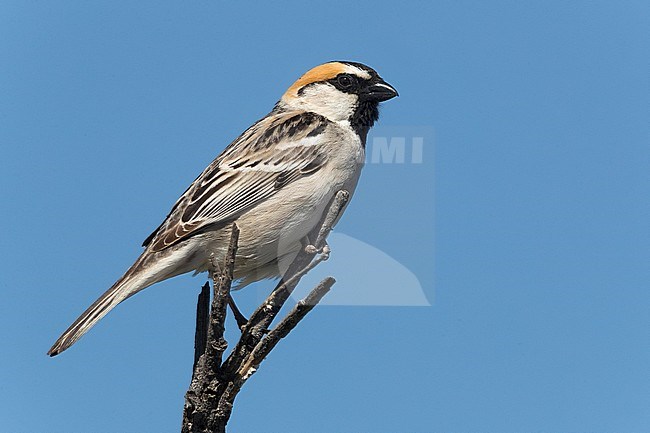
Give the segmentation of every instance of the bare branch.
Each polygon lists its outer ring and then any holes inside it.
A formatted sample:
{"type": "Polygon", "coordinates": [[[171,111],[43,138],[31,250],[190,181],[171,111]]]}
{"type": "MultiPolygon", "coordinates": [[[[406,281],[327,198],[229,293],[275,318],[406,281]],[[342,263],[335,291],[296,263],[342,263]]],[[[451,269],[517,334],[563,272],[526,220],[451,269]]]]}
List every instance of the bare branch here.
{"type": "Polygon", "coordinates": [[[201,291],[198,298],[197,305],[196,324],[195,335],[193,373],[195,373],[200,357],[204,354],[207,342],[208,332],[208,327],[210,304],[210,287],[209,282],[206,282],[201,291]]]}
{"type": "Polygon", "coordinates": [[[242,386],[276,345],[306,316],[330,289],[336,281],[330,277],[326,278],[311,291],[306,298],[298,302],[283,320],[269,332],[269,327],[303,276],[329,257],[329,248],[326,243],[326,239],[349,199],[348,191],[339,191],[332,200],[328,209],[312,232],[308,235],[308,239],[315,239],[315,243],[306,245],[300,250],[276,287],[263,303],[256,309],[242,329],[241,338],[226,360],[222,363],[223,354],[227,347],[224,337],[226,315],[233,275],[239,232],[234,223],[229,247],[223,268],[214,265],[213,280],[214,293],[208,321],[204,319],[207,301],[203,291],[197,309],[197,329],[195,337],[195,368],[191,384],[186,396],[182,429],[182,433],[194,433],[223,432],[230,417],[235,398],[242,386]]]}
{"type": "MultiPolygon", "coordinates": [[[[214,293],[208,320],[197,317],[197,329],[195,333],[195,365],[190,386],[186,394],[183,414],[182,433],[194,433],[225,432],[226,419],[214,417],[214,410],[218,403],[219,388],[221,383],[221,361],[223,353],[227,347],[227,343],[224,338],[227,301],[229,297],[238,242],[239,228],[233,223],[230,241],[224,264],[220,267],[213,263],[214,270],[212,270],[214,293]],[[216,268],[221,268],[221,272],[216,272],[216,268]],[[203,334],[207,340],[202,342],[203,334]]],[[[209,300],[205,293],[205,285],[198,299],[197,311],[202,312],[209,300]]]]}
{"type": "Polygon", "coordinates": [[[291,294],[303,276],[323,261],[327,259],[327,256],[322,255],[309,262],[314,255],[302,251],[293,263],[301,266],[304,262],[308,262],[302,269],[295,271],[290,268],[286,275],[293,275],[285,281],[281,280],[274,290],[269,296],[256,310],[251,316],[248,323],[244,328],[242,335],[239,342],[224,364],[224,369],[229,373],[234,372],[236,368],[257,344],[264,335],[275,317],[291,294]]]}
{"type": "Polygon", "coordinates": [[[219,400],[218,411],[224,412],[230,412],[236,396],[245,382],[257,371],[261,363],[282,338],[286,337],[308,313],[312,310],[329,291],[336,280],[332,277],[328,277],[323,280],[309,293],[307,297],[297,303],[284,319],[265,337],[261,340],[241,364],[219,400]]]}
{"type": "Polygon", "coordinates": [[[300,300],[281,322],[273,329],[269,333],[253,350],[248,356],[238,371],[239,376],[246,377],[252,374],[251,369],[252,367],[255,371],[259,365],[282,338],[286,337],[297,325],[321,300],[330,290],[336,280],[331,277],[327,277],[318,284],[304,299],[300,300]]]}
{"type": "MultiPolygon", "coordinates": [[[[206,359],[206,368],[210,369],[214,369],[221,366],[222,356],[227,347],[227,343],[224,338],[226,314],[227,314],[227,308],[233,276],[236,253],[238,248],[239,229],[235,223],[232,224],[231,236],[228,250],[222,272],[213,272],[213,283],[214,291],[212,303],[208,333],[208,340],[205,353],[206,359]]],[[[213,266],[215,269],[219,266],[213,266]]]]}

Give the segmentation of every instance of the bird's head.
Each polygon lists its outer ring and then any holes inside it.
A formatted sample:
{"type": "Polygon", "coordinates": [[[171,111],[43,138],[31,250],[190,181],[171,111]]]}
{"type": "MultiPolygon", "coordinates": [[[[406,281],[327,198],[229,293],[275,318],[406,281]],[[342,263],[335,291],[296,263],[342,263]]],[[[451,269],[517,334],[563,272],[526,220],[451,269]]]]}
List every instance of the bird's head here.
{"type": "Polygon", "coordinates": [[[365,137],[368,130],[378,118],[378,104],[399,95],[398,92],[378,75],[376,71],[369,67],[359,63],[344,61],[334,61],[317,66],[302,75],[284,94],[279,104],[284,108],[304,110],[319,114],[333,121],[349,121],[352,127],[365,137]]]}

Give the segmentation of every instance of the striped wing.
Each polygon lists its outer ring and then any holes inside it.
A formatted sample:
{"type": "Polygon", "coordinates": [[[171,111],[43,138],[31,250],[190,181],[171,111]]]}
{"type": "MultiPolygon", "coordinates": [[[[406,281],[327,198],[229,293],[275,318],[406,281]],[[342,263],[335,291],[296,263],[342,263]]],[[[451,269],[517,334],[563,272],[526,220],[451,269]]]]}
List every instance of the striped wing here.
{"type": "Polygon", "coordinates": [[[273,113],[256,123],[226,148],[222,154],[214,160],[179,199],[164,222],[142,243],[155,251],[160,251],[207,228],[226,224],[257,204],[271,197],[284,186],[301,177],[318,171],[327,160],[320,143],[329,122],[326,118],[312,113],[298,112],[273,113]]]}

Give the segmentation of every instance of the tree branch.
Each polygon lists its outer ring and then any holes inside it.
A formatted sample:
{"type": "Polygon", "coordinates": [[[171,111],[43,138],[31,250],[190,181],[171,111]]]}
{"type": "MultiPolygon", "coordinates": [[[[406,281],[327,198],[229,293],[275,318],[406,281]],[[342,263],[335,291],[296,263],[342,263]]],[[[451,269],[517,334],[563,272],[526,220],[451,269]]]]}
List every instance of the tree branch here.
{"type": "Polygon", "coordinates": [[[195,372],[200,358],[205,351],[208,334],[208,326],[210,306],[210,287],[209,282],[206,282],[201,291],[198,298],[197,305],[196,322],[195,335],[193,373],[195,372]]]}
{"type": "Polygon", "coordinates": [[[328,277],[323,280],[303,299],[299,301],[282,321],[273,329],[268,334],[265,338],[261,340],[243,362],[237,373],[241,377],[246,378],[256,370],[259,365],[279,342],[283,338],[287,336],[295,327],[316,305],[329,292],[335,281],[333,277],[328,277]]]}
{"type": "MultiPolygon", "coordinates": [[[[182,433],[225,431],[226,421],[212,415],[212,408],[218,404],[218,393],[221,377],[220,373],[222,356],[227,347],[227,343],[224,337],[226,313],[226,309],[232,281],[236,254],[238,245],[239,231],[237,226],[233,223],[228,251],[222,268],[215,263],[212,264],[214,269],[223,269],[219,273],[212,271],[214,293],[208,321],[197,317],[197,326],[202,326],[202,329],[197,329],[195,333],[195,366],[190,386],[186,394],[183,414],[182,433]],[[207,336],[205,343],[196,343],[203,335],[207,336]]],[[[202,311],[207,301],[203,289],[198,300],[197,311],[202,311]]]]}
{"type": "Polygon", "coordinates": [[[317,240],[300,250],[276,287],[263,303],[257,308],[243,328],[240,339],[226,360],[222,362],[222,358],[227,346],[224,336],[227,305],[229,300],[239,236],[239,229],[233,224],[229,246],[223,266],[213,263],[212,275],[214,291],[209,316],[205,317],[209,301],[209,288],[204,286],[198,300],[195,339],[194,370],[190,386],[186,394],[183,415],[182,433],[201,433],[224,432],[232,411],[235,398],[243,385],[277,344],[319,303],[335,282],[334,278],[329,277],[320,282],[304,299],[298,302],[282,321],[269,332],[269,327],[303,276],[329,257],[329,248],[326,243],[326,239],[349,199],[348,191],[339,191],[332,200],[326,213],[307,238],[317,240]]]}
{"type": "Polygon", "coordinates": [[[228,385],[219,401],[218,410],[227,411],[231,411],[236,396],[245,382],[257,371],[261,363],[282,338],[286,337],[297,325],[320,301],[329,291],[336,280],[332,277],[328,277],[323,280],[311,291],[307,297],[297,303],[284,319],[259,342],[238,368],[231,381],[228,385]]]}
{"type": "MultiPolygon", "coordinates": [[[[213,283],[214,291],[211,309],[207,342],[205,354],[206,360],[206,367],[210,369],[215,369],[220,367],[223,353],[227,347],[227,343],[224,338],[225,327],[225,323],[227,312],[227,308],[234,271],[235,259],[238,247],[239,233],[239,229],[235,223],[232,223],[231,236],[224,266],[221,273],[213,272],[213,283]]],[[[213,269],[219,269],[218,263],[213,263],[213,269]]]]}

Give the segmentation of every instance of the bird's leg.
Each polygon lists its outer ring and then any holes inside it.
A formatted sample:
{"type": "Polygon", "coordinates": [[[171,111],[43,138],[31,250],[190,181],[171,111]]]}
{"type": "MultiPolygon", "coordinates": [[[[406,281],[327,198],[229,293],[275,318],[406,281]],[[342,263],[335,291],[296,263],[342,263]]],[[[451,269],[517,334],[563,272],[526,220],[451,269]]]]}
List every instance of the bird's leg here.
{"type": "Polygon", "coordinates": [[[349,200],[350,196],[349,192],[344,190],[339,190],[333,199],[327,212],[323,217],[320,228],[317,234],[312,233],[312,236],[316,237],[315,242],[311,242],[309,238],[306,239],[306,246],[303,242],[304,251],[309,254],[320,254],[323,260],[327,260],[329,257],[330,249],[326,241],[326,239],[333,227],[337,222],[349,200]]]}
{"type": "Polygon", "coordinates": [[[242,329],[247,325],[249,320],[242,314],[236,305],[234,300],[230,294],[228,296],[228,304],[230,307],[232,311],[238,326],[240,330],[244,330],[242,329]]]}

